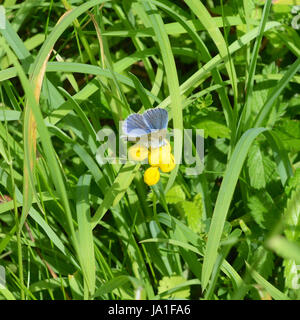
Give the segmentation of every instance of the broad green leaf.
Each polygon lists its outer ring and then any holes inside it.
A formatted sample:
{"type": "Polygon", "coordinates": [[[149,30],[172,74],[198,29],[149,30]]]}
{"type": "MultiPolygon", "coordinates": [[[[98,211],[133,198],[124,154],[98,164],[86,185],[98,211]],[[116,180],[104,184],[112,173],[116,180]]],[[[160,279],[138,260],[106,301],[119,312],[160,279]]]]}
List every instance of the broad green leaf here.
{"type": "MultiPolygon", "coordinates": [[[[173,276],[169,277],[163,277],[159,282],[158,290],[158,294],[162,294],[164,292],[177,287],[187,281],[186,280],[186,279],[181,276],[173,276]]],[[[188,299],[190,295],[190,289],[188,288],[183,288],[183,289],[176,291],[175,292],[171,294],[163,295],[163,298],[180,299],[188,299]]]]}
{"type": "Polygon", "coordinates": [[[298,57],[298,58],[289,68],[285,73],[282,79],[279,81],[270,94],[266,102],[262,107],[259,113],[256,118],[253,126],[255,127],[259,127],[265,124],[267,121],[275,102],[292,77],[293,77],[300,68],[300,57],[298,57]]]}
{"type": "Polygon", "coordinates": [[[275,164],[265,155],[263,153],[259,144],[254,143],[249,150],[249,154],[247,160],[247,167],[248,167],[250,183],[253,188],[258,189],[265,188],[276,168],[275,164]]]}
{"type": "Polygon", "coordinates": [[[193,126],[198,129],[203,129],[205,138],[209,136],[214,139],[223,138],[229,138],[230,136],[230,130],[226,125],[225,120],[221,112],[209,109],[203,109],[197,116],[193,121],[193,126]]]}
{"type": "Polygon", "coordinates": [[[255,269],[260,275],[266,279],[272,275],[272,272],[274,268],[274,255],[271,251],[267,250],[262,246],[257,247],[259,248],[255,248],[254,253],[249,261],[251,263],[255,263],[255,269]]]}
{"type": "Polygon", "coordinates": [[[250,212],[254,219],[256,223],[260,225],[260,227],[264,229],[271,230],[280,217],[278,209],[271,196],[265,189],[259,190],[249,197],[248,205],[250,212]]]}
{"type": "Polygon", "coordinates": [[[199,194],[195,195],[193,199],[193,201],[183,201],[179,204],[180,208],[183,210],[185,217],[186,215],[188,225],[194,232],[198,233],[202,232],[202,219],[203,209],[202,196],[199,192],[199,194]]]}
{"type": "MultiPolygon", "coordinates": [[[[289,200],[288,198],[287,206],[284,213],[285,220],[286,226],[284,232],[288,240],[295,241],[299,240],[300,236],[299,227],[300,229],[300,190],[299,185],[291,193],[289,200]]],[[[285,283],[287,288],[295,289],[295,279],[298,279],[298,265],[295,260],[291,259],[287,259],[284,261],[284,265],[285,283]]]]}
{"type": "Polygon", "coordinates": [[[285,149],[292,152],[296,152],[295,153],[300,151],[300,125],[299,121],[295,120],[287,119],[282,119],[280,122],[275,125],[275,131],[279,138],[283,144],[285,149]]]}
{"type": "Polygon", "coordinates": [[[300,185],[300,168],[296,168],[296,169],[293,176],[291,176],[288,180],[285,188],[285,192],[288,197],[290,197],[292,192],[300,185]]]}
{"type": "Polygon", "coordinates": [[[168,191],[165,195],[166,202],[170,204],[175,204],[186,199],[185,194],[180,185],[175,185],[169,190],[168,191]]]}

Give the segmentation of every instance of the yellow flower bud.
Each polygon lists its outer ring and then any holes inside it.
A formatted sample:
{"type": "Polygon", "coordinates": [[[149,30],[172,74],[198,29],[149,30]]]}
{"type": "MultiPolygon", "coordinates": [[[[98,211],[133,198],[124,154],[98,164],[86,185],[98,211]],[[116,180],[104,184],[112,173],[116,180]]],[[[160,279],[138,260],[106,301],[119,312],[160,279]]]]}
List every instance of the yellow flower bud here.
{"type": "Polygon", "coordinates": [[[151,149],[150,153],[149,151],[148,161],[151,166],[158,166],[161,164],[167,164],[171,162],[170,151],[171,153],[171,148],[170,144],[167,144],[163,146],[158,148],[151,149]]]}
{"type": "Polygon", "coordinates": [[[147,185],[151,186],[156,184],[159,181],[160,177],[160,173],[158,167],[151,167],[147,169],[144,174],[144,181],[147,185]]]}
{"type": "Polygon", "coordinates": [[[148,154],[148,149],[142,145],[136,144],[132,146],[131,146],[128,151],[129,157],[130,160],[141,161],[145,160],[147,158],[148,154]]]}
{"type": "Polygon", "coordinates": [[[169,163],[165,163],[165,164],[163,163],[159,165],[159,167],[162,171],[166,173],[167,172],[168,172],[172,171],[175,167],[176,166],[175,161],[173,154],[170,154],[170,159],[169,163]]]}

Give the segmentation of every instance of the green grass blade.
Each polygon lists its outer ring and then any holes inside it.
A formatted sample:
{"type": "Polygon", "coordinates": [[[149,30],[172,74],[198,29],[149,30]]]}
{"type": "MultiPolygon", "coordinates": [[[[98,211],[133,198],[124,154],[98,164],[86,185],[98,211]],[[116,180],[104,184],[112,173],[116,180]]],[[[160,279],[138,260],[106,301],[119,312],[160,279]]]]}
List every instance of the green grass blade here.
{"type": "Polygon", "coordinates": [[[90,214],[89,195],[89,191],[91,180],[91,175],[84,175],[79,178],[78,183],[76,187],[76,205],[78,228],[78,234],[79,254],[81,257],[83,274],[84,274],[89,291],[90,295],[94,295],[96,278],[95,273],[96,268],[95,263],[94,247],[92,227],[90,214]]]}
{"type": "MultiPolygon", "coordinates": [[[[33,92],[29,81],[26,76],[22,68],[14,55],[3,40],[4,39],[0,39],[0,41],[6,52],[9,57],[17,69],[18,75],[20,79],[25,92],[26,92],[30,107],[31,108],[37,123],[37,127],[48,163],[52,178],[55,185],[60,195],[63,204],[70,229],[74,246],[76,251],[78,252],[77,242],[75,236],[75,232],[73,224],[71,211],[67,194],[66,189],[59,165],[58,164],[48,131],[43,118],[40,110],[38,106],[33,92]]],[[[30,174],[31,184],[33,188],[34,186],[32,174],[30,170],[30,163],[27,162],[27,169],[30,174]]]]}
{"type": "Polygon", "coordinates": [[[199,19],[209,34],[211,38],[215,44],[218,50],[221,57],[228,56],[228,60],[225,61],[226,70],[231,81],[232,88],[234,93],[235,99],[237,99],[237,78],[235,68],[230,62],[230,51],[228,51],[228,47],[219,29],[214,22],[210,14],[206,8],[201,1],[193,0],[185,0],[185,2],[199,19]]]}
{"type": "Polygon", "coordinates": [[[276,300],[290,300],[288,296],[287,296],[275,287],[269,282],[265,279],[256,271],[250,268],[250,267],[246,262],[247,267],[250,271],[252,277],[256,282],[256,283],[260,285],[276,300]]]}
{"type": "MultiPolygon", "coordinates": [[[[180,86],[180,92],[182,95],[187,91],[195,87],[200,80],[209,72],[214,68],[220,64],[224,59],[228,59],[227,53],[223,58],[219,54],[214,57],[200,69],[196,72],[187,80],[180,86]]],[[[242,48],[256,38],[258,34],[258,28],[254,28],[254,29],[250,31],[239,39],[233,42],[228,48],[229,53],[232,54],[242,48]]],[[[266,24],[265,32],[273,28],[278,27],[282,24],[273,21],[266,24]]],[[[170,96],[160,103],[159,107],[167,107],[170,103],[170,96]]]]}
{"type": "Polygon", "coordinates": [[[97,210],[92,218],[93,229],[103,217],[107,211],[111,206],[113,207],[118,204],[118,203],[128,189],[134,177],[140,166],[140,164],[134,165],[136,164],[126,163],[121,169],[112,186],[107,191],[102,203],[97,210]]]}
{"type": "Polygon", "coordinates": [[[299,266],[300,262],[300,246],[298,242],[292,241],[287,240],[285,237],[279,235],[275,235],[268,239],[267,244],[266,242],[267,247],[274,251],[276,254],[286,259],[290,259],[294,260],[299,266]]]}
{"type": "Polygon", "coordinates": [[[235,148],[229,162],[219,191],[208,234],[207,244],[204,259],[202,273],[202,285],[204,289],[207,285],[209,280],[215,263],[217,258],[218,250],[227,214],[239,176],[251,144],[258,135],[266,130],[265,128],[257,128],[255,129],[251,129],[244,133],[235,148]]]}
{"type": "MultiPolygon", "coordinates": [[[[259,50],[263,36],[265,28],[269,14],[271,6],[271,0],[266,0],[259,28],[258,35],[258,36],[255,42],[252,54],[248,73],[248,77],[246,87],[246,93],[245,102],[240,121],[239,125],[245,128],[247,128],[244,126],[248,123],[248,119],[250,112],[249,107],[248,107],[251,101],[254,83],[254,79],[256,68],[259,50]]],[[[239,138],[239,134],[238,132],[238,136],[239,138]]]]}

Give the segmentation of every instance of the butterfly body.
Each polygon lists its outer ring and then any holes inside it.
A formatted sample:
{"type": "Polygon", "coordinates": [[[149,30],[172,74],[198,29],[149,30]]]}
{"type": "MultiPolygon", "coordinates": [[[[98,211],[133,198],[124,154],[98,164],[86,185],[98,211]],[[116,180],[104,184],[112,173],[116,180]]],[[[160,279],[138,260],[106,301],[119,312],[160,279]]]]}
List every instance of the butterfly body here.
{"type": "Polygon", "coordinates": [[[168,117],[167,111],[161,108],[155,108],[146,110],[143,114],[137,114],[137,113],[129,115],[124,122],[122,128],[125,135],[129,138],[140,138],[140,143],[147,147],[156,148],[160,147],[166,144],[165,139],[167,131],[168,117]]]}

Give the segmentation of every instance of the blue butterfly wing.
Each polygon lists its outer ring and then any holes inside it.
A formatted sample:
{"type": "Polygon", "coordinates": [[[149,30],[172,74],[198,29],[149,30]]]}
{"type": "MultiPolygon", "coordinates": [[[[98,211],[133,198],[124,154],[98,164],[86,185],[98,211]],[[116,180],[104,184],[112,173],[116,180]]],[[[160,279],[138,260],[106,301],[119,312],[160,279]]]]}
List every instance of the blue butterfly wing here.
{"type": "Polygon", "coordinates": [[[124,122],[122,127],[124,134],[130,137],[140,137],[147,134],[151,133],[151,131],[148,125],[145,121],[142,115],[138,114],[135,113],[128,116],[124,122]]]}
{"type": "Polygon", "coordinates": [[[149,109],[144,112],[142,116],[143,116],[144,120],[147,124],[151,131],[155,131],[163,129],[166,129],[168,124],[168,113],[165,109],[159,108],[155,108],[153,109],[149,109]]]}

